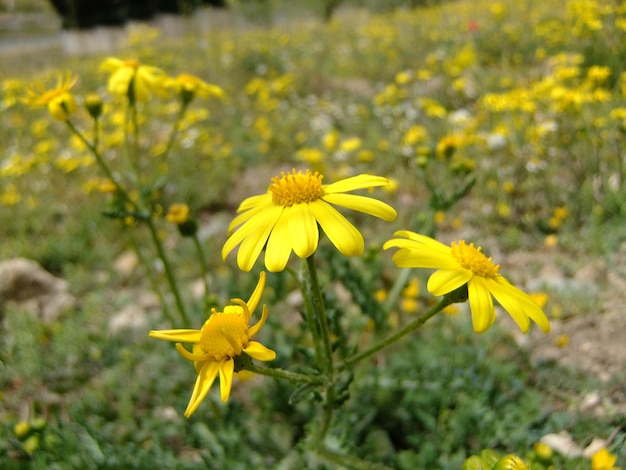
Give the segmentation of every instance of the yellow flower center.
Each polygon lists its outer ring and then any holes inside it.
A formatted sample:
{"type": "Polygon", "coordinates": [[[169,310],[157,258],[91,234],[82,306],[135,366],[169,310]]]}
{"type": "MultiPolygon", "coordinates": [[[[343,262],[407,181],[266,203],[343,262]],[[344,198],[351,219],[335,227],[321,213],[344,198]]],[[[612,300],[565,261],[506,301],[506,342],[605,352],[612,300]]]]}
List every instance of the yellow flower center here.
{"type": "Polygon", "coordinates": [[[218,312],[214,311],[202,328],[199,346],[203,354],[210,356],[214,361],[220,361],[226,357],[231,357],[241,354],[242,348],[247,345],[249,339],[248,334],[248,326],[243,316],[243,309],[239,306],[228,306],[224,308],[224,312],[218,312]]]}
{"type": "Polygon", "coordinates": [[[272,200],[277,205],[285,207],[289,207],[295,204],[306,203],[312,202],[323,197],[325,193],[322,184],[323,175],[321,175],[317,172],[313,173],[308,169],[304,174],[300,171],[293,169],[291,173],[281,172],[281,177],[274,177],[268,189],[272,194],[272,200]]]}
{"type": "Polygon", "coordinates": [[[488,258],[481,252],[482,248],[480,247],[475,247],[473,243],[467,245],[464,240],[451,243],[452,255],[462,267],[470,271],[475,275],[486,278],[495,278],[498,274],[500,266],[493,263],[492,258],[488,258]]]}

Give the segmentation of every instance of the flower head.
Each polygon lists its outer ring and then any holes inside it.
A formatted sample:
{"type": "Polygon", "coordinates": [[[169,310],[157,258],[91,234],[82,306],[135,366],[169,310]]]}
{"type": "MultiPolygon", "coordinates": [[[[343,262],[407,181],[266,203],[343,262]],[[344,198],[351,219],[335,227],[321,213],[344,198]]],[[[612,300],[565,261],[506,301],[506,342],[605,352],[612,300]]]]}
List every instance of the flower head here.
{"type": "Polygon", "coordinates": [[[238,299],[232,299],[233,305],[227,306],[219,313],[214,307],[210,316],[200,330],[182,329],[150,331],[149,337],[175,342],[177,351],[186,359],[193,361],[198,375],[189,403],[185,412],[186,417],[192,416],[206,396],[218,374],[220,379],[221,402],[226,402],[229,398],[235,369],[234,358],[244,353],[253,358],[262,361],[271,361],[276,357],[276,353],[257,342],[249,340],[261,329],[267,318],[268,314],[267,306],[263,306],[261,319],[253,326],[249,326],[250,317],[260,300],[265,284],[265,273],[262,272],[258,283],[248,302],[238,299]],[[182,346],[183,343],[193,343],[192,353],[182,346]]]}
{"type": "Polygon", "coordinates": [[[166,220],[171,223],[179,225],[183,224],[189,220],[189,214],[190,210],[187,204],[181,203],[177,203],[170,206],[166,215],[166,220]]]}
{"type": "Polygon", "coordinates": [[[116,95],[127,96],[131,102],[140,101],[147,101],[150,97],[152,93],[163,96],[167,96],[168,92],[166,84],[168,78],[164,71],[154,66],[141,65],[139,61],[134,59],[125,60],[109,57],[100,66],[101,70],[111,73],[108,83],[108,91],[112,94],[116,95]]]}
{"type": "Polygon", "coordinates": [[[606,448],[603,447],[598,451],[592,455],[591,460],[591,470],[620,470],[620,467],[614,467],[617,457],[609,452],[606,448]]]}
{"type": "Polygon", "coordinates": [[[549,331],[549,321],[541,309],[530,296],[510,284],[499,272],[500,266],[495,264],[483,254],[480,247],[460,241],[447,246],[431,238],[408,231],[398,231],[394,236],[398,237],[384,243],[384,249],[395,247],[401,248],[393,256],[394,262],[400,267],[436,268],[438,270],[429,277],[427,288],[430,293],[437,296],[445,295],[463,286],[467,285],[474,330],[479,333],[487,330],[495,320],[495,313],[492,296],[498,301],[511,316],[523,332],[528,332],[531,318],[545,333],[549,331]]]}
{"type": "Polygon", "coordinates": [[[195,95],[205,98],[214,97],[223,98],[225,94],[224,90],[218,86],[207,83],[195,76],[187,74],[181,74],[174,78],[168,79],[166,86],[171,89],[175,90],[185,102],[190,102],[195,95]]]}
{"type": "Polygon", "coordinates": [[[47,89],[41,82],[37,82],[29,88],[25,100],[27,104],[33,107],[38,107],[47,106],[49,111],[53,118],[59,121],[67,121],[70,114],[77,111],[77,104],[74,97],[69,91],[76,84],[77,78],[69,74],[57,76],[57,84],[53,88],[47,89]]]}
{"type": "Polygon", "coordinates": [[[301,258],[307,258],[316,251],[319,240],[318,224],[338,250],[346,256],[360,255],[364,249],[364,241],[361,233],[332,205],[337,205],[375,216],[387,221],[395,220],[396,212],[391,206],[372,198],[345,193],[354,190],[388,185],[388,180],[383,177],[362,174],[327,185],[322,184],[322,174],[308,170],[304,173],[295,169],[290,173],[282,173],[280,177],[274,177],[266,193],[251,197],[243,201],[238,210],[239,214],[228,227],[230,235],[222,250],[223,259],[238,245],[237,263],[242,270],[249,271],[266,245],[265,264],[268,270],[274,272],[281,271],[285,268],[292,250],[301,258]]]}

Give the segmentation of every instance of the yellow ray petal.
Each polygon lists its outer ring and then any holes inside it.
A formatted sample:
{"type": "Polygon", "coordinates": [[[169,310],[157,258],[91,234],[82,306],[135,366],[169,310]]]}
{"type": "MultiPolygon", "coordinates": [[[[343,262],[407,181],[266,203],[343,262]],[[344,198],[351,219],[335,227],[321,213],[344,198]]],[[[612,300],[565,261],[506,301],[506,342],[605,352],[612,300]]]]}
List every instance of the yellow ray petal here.
{"type": "Polygon", "coordinates": [[[237,212],[241,212],[249,210],[259,206],[265,206],[272,203],[272,196],[269,192],[264,194],[252,196],[245,199],[240,205],[237,210],[237,212]]]}
{"type": "Polygon", "coordinates": [[[187,408],[184,414],[186,417],[190,417],[197,409],[206,396],[218,374],[219,363],[214,361],[207,361],[199,370],[197,379],[187,408]]]}
{"type": "Polygon", "coordinates": [[[348,220],[329,204],[320,199],[309,204],[309,206],[314,216],[332,243],[340,252],[346,256],[353,256],[360,255],[364,249],[364,240],[360,233],[348,220]]]}
{"type": "Polygon", "coordinates": [[[454,269],[440,269],[431,275],[427,283],[427,288],[430,293],[436,296],[442,296],[460,287],[468,282],[472,276],[471,272],[466,270],[454,269]]]}
{"type": "Polygon", "coordinates": [[[500,276],[495,280],[489,280],[488,287],[496,299],[511,316],[525,334],[528,331],[530,324],[529,318],[533,320],[545,333],[549,333],[550,327],[549,320],[539,306],[525,293],[511,284],[504,278],[504,277],[500,276]]]}
{"type": "Polygon", "coordinates": [[[484,278],[474,276],[468,283],[468,290],[470,307],[474,331],[480,333],[485,331],[495,322],[495,313],[492,296],[488,289],[484,278]]]}
{"type": "Polygon", "coordinates": [[[254,341],[250,341],[247,346],[243,348],[244,352],[253,358],[262,361],[273,361],[276,357],[276,353],[260,343],[254,341]]]}
{"type": "Polygon", "coordinates": [[[396,211],[389,205],[376,199],[364,196],[349,194],[336,193],[334,194],[326,194],[322,199],[329,203],[371,215],[382,219],[386,221],[393,221],[397,215],[396,211]]]}
{"type": "Polygon", "coordinates": [[[261,328],[267,319],[268,315],[268,310],[266,305],[263,305],[262,312],[262,316],[260,320],[253,326],[249,328],[248,333],[248,337],[253,337],[261,328]]]}
{"type": "Polygon", "coordinates": [[[186,343],[199,343],[201,336],[201,331],[194,329],[173,329],[171,330],[153,330],[149,332],[149,337],[160,339],[168,341],[186,343]]]}
{"type": "Polygon", "coordinates": [[[425,268],[438,269],[457,270],[460,268],[457,262],[448,255],[443,255],[435,251],[431,252],[419,250],[419,251],[406,248],[400,250],[394,254],[392,258],[395,264],[399,267],[408,267],[425,268]]]}
{"type": "Polygon", "coordinates": [[[274,227],[269,237],[266,248],[265,257],[265,267],[271,272],[280,272],[284,270],[292,250],[291,242],[292,238],[289,232],[289,218],[281,216],[274,227]]]}
{"type": "Polygon", "coordinates": [[[234,362],[232,358],[227,358],[221,362],[219,366],[220,386],[220,394],[222,402],[226,402],[228,399],[231,391],[234,373],[234,362]]]}
{"type": "Polygon", "coordinates": [[[347,178],[331,184],[324,186],[324,192],[327,194],[340,193],[354,190],[380,186],[385,186],[389,184],[388,179],[383,177],[365,174],[361,174],[353,177],[347,178]]]}
{"type": "Polygon", "coordinates": [[[288,216],[286,216],[289,222],[288,227],[291,244],[296,255],[302,258],[308,258],[317,248],[319,240],[319,230],[316,220],[311,211],[308,204],[296,204],[292,206],[288,216]]]}
{"type": "Polygon", "coordinates": [[[256,308],[260,300],[265,287],[266,277],[265,272],[261,272],[259,276],[259,280],[255,289],[251,295],[247,303],[248,309],[250,314],[252,314],[256,308]]]}
{"type": "Polygon", "coordinates": [[[396,238],[390,240],[384,244],[384,249],[394,246],[402,247],[410,240],[416,243],[406,245],[408,247],[413,247],[416,249],[422,247],[426,247],[430,250],[439,252],[443,254],[451,254],[451,247],[437,241],[429,237],[410,231],[397,231],[394,235],[394,237],[405,237],[409,240],[405,240],[396,238]]]}

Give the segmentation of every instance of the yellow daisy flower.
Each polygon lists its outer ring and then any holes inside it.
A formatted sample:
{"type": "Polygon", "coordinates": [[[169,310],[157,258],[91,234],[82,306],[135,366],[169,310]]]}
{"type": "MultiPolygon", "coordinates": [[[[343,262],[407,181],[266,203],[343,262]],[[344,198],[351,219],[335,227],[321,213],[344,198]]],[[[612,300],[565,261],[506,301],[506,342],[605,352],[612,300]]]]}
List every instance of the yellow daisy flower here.
{"type": "Polygon", "coordinates": [[[168,90],[166,84],[168,77],[165,72],[158,68],[153,66],[141,65],[139,61],[134,59],[122,60],[117,58],[109,57],[101,64],[100,69],[111,73],[108,83],[108,90],[111,94],[124,96],[128,96],[130,100],[141,101],[147,101],[150,97],[152,93],[163,96],[168,96],[168,90]]]}
{"type": "Polygon", "coordinates": [[[267,305],[263,306],[261,319],[253,326],[249,326],[250,318],[260,300],[265,285],[266,273],[262,272],[258,283],[248,302],[238,299],[231,299],[236,305],[225,306],[223,312],[218,312],[214,307],[209,318],[200,330],[188,329],[181,329],[150,331],[149,337],[175,342],[177,351],[186,359],[193,361],[198,375],[188,406],[184,414],[187,418],[195,412],[208,393],[219,373],[221,398],[222,402],[227,402],[231,390],[235,364],[234,358],[244,353],[253,358],[262,361],[270,361],[276,358],[276,353],[259,343],[250,340],[262,327],[268,316],[267,305]],[[184,343],[193,343],[193,352],[189,351],[181,345],[184,343]]]}
{"type": "Polygon", "coordinates": [[[204,98],[215,97],[222,98],[225,96],[225,92],[221,87],[207,83],[195,76],[187,74],[181,74],[174,78],[168,79],[166,85],[168,88],[172,89],[184,99],[187,103],[196,95],[204,98]]]}
{"type": "Polygon", "coordinates": [[[170,206],[166,215],[166,220],[171,223],[179,225],[183,224],[189,220],[189,216],[190,210],[186,204],[182,203],[177,203],[170,206]]]}
{"type": "Polygon", "coordinates": [[[591,456],[591,470],[620,470],[620,468],[613,465],[616,463],[617,457],[609,452],[606,448],[602,448],[591,456]]]}
{"type": "Polygon", "coordinates": [[[395,233],[396,238],[387,241],[382,248],[386,249],[396,247],[400,248],[392,258],[398,267],[413,267],[438,269],[430,277],[427,284],[428,292],[439,297],[467,284],[470,307],[474,330],[479,333],[487,330],[495,320],[495,313],[492,296],[498,301],[511,316],[523,332],[527,332],[530,326],[530,318],[546,333],[550,330],[549,322],[545,314],[529,295],[514,287],[498,272],[500,266],[493,263],[491,258],[487,258],[473,243],[468,245],[462,240],[447,246],[429,237],[408,231],[400,231],[395,233]]]}
{"type": "Polygon", "coordinates": [[[358,256],[364,251],[364,241],[361,234],[333,205],[341,206],[391,221],[396,218],[396,211],[385,203],[368,197],[344,193],[354,190],[388,185],[388,180],[383,177],[363,174],[326,185],[322,184],[322,174],[308,170],[304,173],[294,170],[290,173],[282,172],[280,177],[274,177],[266,193],[251,197],[243,201],[238,210],[239,214],[229,225],[229,236],[222,250],[223,259],[238,245],[237,264],[244,271],[249,271],[266,245],[265,264],[269,271],[278,272],[284,269],[293,250],[299,258],[308,258],[316,251],[319,240],[318,224],[336,248],[345,256],[358,256]]]}
{"type": "Polygon", "coordinates": [[[47,106],[49,111],[53,118],[59,121],[67,121],[70,114],[77,111],[77,104],[74,97],[69,91],[76,83],[77,79],[69,73],[63,76],[58,76],[56,86],[50,89],[46,89],[42,83],[38,82],[32,85],[28,90],[25,102],[32,107],[38,107],[47,106]]]}

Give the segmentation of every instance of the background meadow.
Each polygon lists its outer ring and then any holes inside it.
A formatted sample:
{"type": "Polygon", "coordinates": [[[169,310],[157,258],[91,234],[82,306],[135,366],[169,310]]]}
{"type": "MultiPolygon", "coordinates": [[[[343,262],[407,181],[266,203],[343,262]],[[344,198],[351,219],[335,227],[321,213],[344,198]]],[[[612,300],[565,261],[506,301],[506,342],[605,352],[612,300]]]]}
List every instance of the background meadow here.
{"type": "MultiPolygon", "coordinates": [[[[186,202],[199,222],[216,306],[253,289],[257,276],[239,272],[232,255],[224,264],[220,252],[236,208],[244,198],[265,191],[271,177],[294,167],[319,170],[327,183],[359,173],[383,174],[394,183],[381,197],[400,214],[392,225],[356,216],[368,244],[364,256],[341,260],[325,241],[319,248],[331,318],[350,331],[349,347],[368,344],[374,336],[406,323],[429,306],[424,273],[411,273],[391,315],[380,313],[398,272],[380,246],[401,228],[435,235],[444,242],[461,238],[480,244],[516,285],[537,295],[554,326],[547,338],[535,331],[523,338],[503,317],[486,334],[474,335],[465,306],[442,316],[398,346],[357,367],[334,435],[337,447],[397,469],[459,469],[466,458],[486,447],[527,456],[536,468],[588,469],[588,458],[556,453],[550,462],[541,462],[532,448],[544,435],[566,431],[581,448],[596,438],[606,439],[620,466],[626,466],[624,306],[626,278],[624,148],[626,136],[626,3],[587,0],[455,1],[422,5],[380,1],[342,2],[327,22],[317,2],[235,2],[228,11],[201,11],[182,21],[185,33],[168,32],[163,23],[130,24],[112,51],[71,56],[55,45],[34,50],[0,50],[0,259],[27,256],[67,282],[78,303],[57,319],[43,322],[38,310],[6,300],[0,343],[0,463],[3,468],[218,468],[302,468],[296,450],[314,408],[293,398],[295,386],[262,376],[238,381],[226,406],[213,390],[191,420],[182,416],[195,375],[173,349],[147,337],[148,330],[168,327],[144,273],[117,221],[105,216],[112,201],[101,190],[102,176],[87,149],[44,110],[31,110],[20,101],[33,81],[71,70],[80,79],[73,90],[79,99],[96,91],[104,100],[101,141],[113,165],[123,141],[118,124],[125,118],[106,94],[106,76],[98,68],[105,57],[136,58],[172,74],[191,73],[226,90],[227,99],[192,102],[169,159],[160,159],[178,109],[175,101],[153,98],[141,110],[143,172],[159,185],[158,206],[186,202]],[[31,425],[26,433],[16,431],[17,422],[31,425]]],[[[261,338],[277,352],[277,368],[307,354],[307,338],[301,334],[298,292],[287,273],[271,274],[263,300],[271,310],[261,338]]],[[[198,324],[204,317],[194,246],[162,219],[158,233],[176,267],[186,300],[198,324]]],[[[54,18],[46,6],[32,0],[16,6],[54,18]]],[[[89,119],[83,110],[76,124],[88,129],[89,119]]],[[[147,253],[148,236],[138,232],[139,245],[147,253]]]]}

